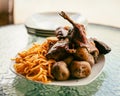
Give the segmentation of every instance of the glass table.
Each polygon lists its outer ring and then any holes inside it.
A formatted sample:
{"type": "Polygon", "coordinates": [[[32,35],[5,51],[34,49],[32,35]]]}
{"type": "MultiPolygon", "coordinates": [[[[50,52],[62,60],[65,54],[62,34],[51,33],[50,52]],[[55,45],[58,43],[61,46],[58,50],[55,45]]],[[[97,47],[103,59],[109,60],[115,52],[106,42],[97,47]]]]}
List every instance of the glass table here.
{"type": "Polygon", "coordinates": [[[40,84],[31,82],[31,81],[21,78],[12,73],[9,67],[11,63],[11,58],[14,58],[16,54],[20,51],[25,47],[34,42],[36,42],[41,43],[45,38],[46,37],[42,37],[28,34],[26,29],[24,25],[20,24],[22,25],[12,25],[8,26],[0,27],[0,96],[120,96],[120,28],[118,28],[107,26],[96,24],[88,24],[87,31],[87,35],[91,37],[95,37],[102,41],[103,41],[110,46],[112,50],[109,54],[105,55],[105,65],[103,70],[101,74],[91,83],[87,85],[81,86],[57,86],[40,84]]]}

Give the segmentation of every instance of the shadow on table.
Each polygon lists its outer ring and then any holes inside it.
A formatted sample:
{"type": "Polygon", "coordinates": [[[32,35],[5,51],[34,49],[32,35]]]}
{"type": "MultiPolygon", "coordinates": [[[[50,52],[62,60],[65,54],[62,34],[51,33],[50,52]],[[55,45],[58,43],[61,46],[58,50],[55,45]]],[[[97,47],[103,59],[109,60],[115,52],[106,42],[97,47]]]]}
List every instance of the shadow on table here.
{"type": "Polygon", "coordinates": [[[13,85],[15,88],[16,94],[19,96],[91,96],[95,94],[100,88],[105,78],[105,73],[102,72],[100,76],[95,80],[91,83],[87,85],[83,86],[70,86],[72,87],[68,86],[70,87],[66,86],[62,86],[48,85],[41,84],[35,83],[29,80],[27,80],[23,78],[16,76],[18,77],[15,77],[13,84],[13,85]]]}

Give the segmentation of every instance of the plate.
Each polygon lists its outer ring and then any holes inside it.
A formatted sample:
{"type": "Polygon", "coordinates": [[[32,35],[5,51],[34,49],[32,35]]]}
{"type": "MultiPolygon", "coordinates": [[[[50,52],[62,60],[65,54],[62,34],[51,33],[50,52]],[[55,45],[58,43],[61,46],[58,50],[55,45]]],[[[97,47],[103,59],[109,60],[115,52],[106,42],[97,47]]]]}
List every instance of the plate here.
{"type": "Polygon", "coordinates": [[[55,36],[55,35],[54,31],[45,30],[47,31],[43,30],[40,30],[27,27],[26,26],[27,30],[27,31],[29,34],[33,34],[33,35],[46,37],[55,36]]]}
{"type": "MultiPolygon", "coordinates": [[[[86,85],[92,82],[93,81],[99,76],[103,69],[105,64],[105,59],[104,55],[100,55],[96,64],[92,67],[92,71],[90,75],[88,77],[80,79],[75,79],[63,81],[54,81],[50,83],[46,83],[46,84],[51,85],[66,86],[79,86],[86,85]]],[[[14,63],[12,61],[12,64],[10,66],[11,71],[17,75],[28,80],[28,79],[23,76],[15,71],[13,67],[14,63]]],[[[44,83],[36,81],[34,81],[30,80],[33,82],[40,83],[44,84],[44,83]]]]}
{"type": "MultiPolygon", "coordinates": [[[[25,22],[25,26],[29,28],[41,30],[46,30],[53,31],[57,28],[61,26],[67,26],[65,25],[70,26],[72,26],[68,21],[63,19],[58,13],[59,12],[48,12],[44,13],[38,13],[34,14],[28,18],[25,22]]],[[[70,18],[76,22],[76,23],[80,23],[84,25],[85,26],[87,26],[87,22],[88,23],[85,17],[84,18],[81,14],[73,12],[67,12],[67,13],[70,17],[70,18]]]]}

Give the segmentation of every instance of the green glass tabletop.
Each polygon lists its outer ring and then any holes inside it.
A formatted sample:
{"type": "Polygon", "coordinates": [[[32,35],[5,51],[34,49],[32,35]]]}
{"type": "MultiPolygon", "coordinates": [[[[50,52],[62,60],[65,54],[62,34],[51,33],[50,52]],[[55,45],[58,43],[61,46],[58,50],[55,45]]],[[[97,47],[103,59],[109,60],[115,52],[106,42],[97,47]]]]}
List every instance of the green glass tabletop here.
{"type": "Polygon", "coordinates": [[[46,85],[38,83],[37,83],[27,80],[16,75],[12,72],[11,71],[9,67],[11,64],[11,58],[14,58],[17,53],[27,46],[28,46],[34,42],[41,43],[45,38],[46,37],[42,37],[28,34],[26,29],[24,25],[12,25],[8,26],[0,27],[0,96],[120,96],[120,37],[120,28],[115,28],[113,27],[96,24],[88,24],[87,29],[87,36],[90,37],[95,37],[104,42],[111,47],[112,51],[109,54],[105,55],[105,64],[104,68],[102,72],[94,81],[87,85],[81,86],[66,86],[46,85]]]}

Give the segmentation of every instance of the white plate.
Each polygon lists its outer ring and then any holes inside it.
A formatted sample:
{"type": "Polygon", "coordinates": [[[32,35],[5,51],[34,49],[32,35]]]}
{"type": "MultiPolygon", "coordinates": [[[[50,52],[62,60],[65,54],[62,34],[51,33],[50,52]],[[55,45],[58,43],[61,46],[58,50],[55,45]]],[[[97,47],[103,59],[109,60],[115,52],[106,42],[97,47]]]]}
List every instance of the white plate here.
{"type": "MultiPolygon", "coordinates": [[[[71,25],[68,21],[63,19],[58,13],[59,12],[47,12],[45,13],[37,13],[28,18],[25,23],[25,26],[30,28],[42,30],[48,30],[53,31],[60,26],[64,26],[68,25],[66,26],[71,26],[71,25]]],[[[81,15],[78,13],[71,12],[67,12],[67,14],[71,17],[69,18],[73,18],[71,19],[78,23],[80,23],[86,26],[87,26],[87,22],[86,18],[81,15]]]]}
{"type": "MultiPolygon", "coordinates": [[[[49,85],[53,85],[66,86],[77,86],[86,85],[90,83],[98,77],[102,71],[104,67],[105,63],[105,59],[104,55],[100,55],[98,59],[98,62],[92,67],[92,71],[90,75],[88,77],[81,79],[77,79],[62,81],[54,81],[50,83],[46,83],[49,85]]],[[[24,78],[26,78],[18,73],[16,73],[15,69],[13,67],[13,63],[14,65],[13,61],[10,67],[10,68],[12,71],[13,72],[19,76],[24,78]]],[[[42,82],[33,81],[33,82],[42,83],[42,82]]]]}
{"type": "Polygon", "coordinates": [[[35,34],[34,35],[46,37],[55,36],[55,35],[54,31],[50,31],[46,30],[47,31],[43,30],[39,30],[30,28],[27,27],[27,32],[31,34],[35,34]]]}

